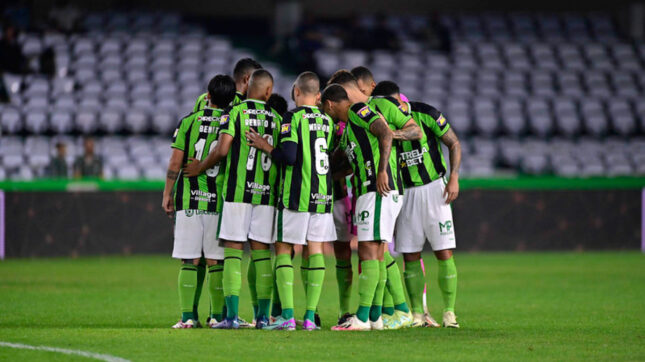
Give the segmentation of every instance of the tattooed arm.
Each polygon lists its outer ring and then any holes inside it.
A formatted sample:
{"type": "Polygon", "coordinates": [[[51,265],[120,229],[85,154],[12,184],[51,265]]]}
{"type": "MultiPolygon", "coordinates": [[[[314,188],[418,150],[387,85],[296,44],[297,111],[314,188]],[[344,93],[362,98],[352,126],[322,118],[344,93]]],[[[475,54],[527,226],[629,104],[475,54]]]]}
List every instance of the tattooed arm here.
{"type": "Polygon", "coordinates": [[[179,175],[181,169],[184,151],[174,148],[171,156],[169,162],[163,195],[162,207],[168,216],[172,217],[174,213],[174,203],[172,197],[172,192],[175,182],[179,175]]]}
{"type": "Polygon", "coordinates": [[[404,126],[402,129],[393,131],[393,138],[397,140],[418,140],[422,138],[422,130],[414,120],[415,119],[410,119],[404,126]]]}
{"type": "Polygon", "coordinates": [[[370,132],[377,137],[379,142],[380,158],[379,166],[377,174],[377,191],[384,196],[391,190],[389,187],[389,177],[387,174],[387,167],[389,162],[391,151],[393,137],[393,133],[383,118],[379,118],[370,125],[370,132]]]}
{"type": "Polygon", "coordinates": [[[446,203],[448,204],[455,200],[458,196],[459,190],[459,185],[458,178],[461,161],[461,148],[458,137],[450,127],[447,132],[441,137],[441,141],[449,148],[450,176],[444,192],[444,197],[446,197],[446,203]]]}

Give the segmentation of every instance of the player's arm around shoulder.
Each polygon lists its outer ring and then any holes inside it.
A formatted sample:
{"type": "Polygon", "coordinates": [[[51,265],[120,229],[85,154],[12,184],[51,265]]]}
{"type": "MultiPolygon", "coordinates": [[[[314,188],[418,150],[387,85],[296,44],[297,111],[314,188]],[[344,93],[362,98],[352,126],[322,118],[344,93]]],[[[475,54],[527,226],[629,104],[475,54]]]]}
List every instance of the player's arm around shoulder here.
{"type": "Polygon", "coordinates": [[[449,180],[444,192],[444,197],[446,197],[446,203],[448,204],[454,201],[458,197],[459,191],[459,170],[461,162],[461,148],[459,140],[456,134],[452,128],[448,127],[445,133],[441,136],[441,140],[449,149],[449,158],[451,171],[450,172],[449,180]]]}
{"type": "Polygon", "coordinates": [[[206,158],[200,161],[194,158],[189,158],[189,163],[184,166],[183,173],[185,177],[194,177],[203,173],[214,166],[227,156],[233,142],[233,138],[235,134],[235,128],[232,117],[233,109],[230,114],[225,114],[220,117],[220,133],[218,137],[218,141],[214,149],[209,152],[206,158]]]}
{"type": "Polygon", "coordinates": [[[384,196],[391,190],[389,186],[389,177],[387,173],[388,160],[390,156],[391,152],[393,136],[393,132],[383,118],[380,116],[370,124],[370,132],[378,138],[380,155],[377,176],[377,191],[384,196]]]}

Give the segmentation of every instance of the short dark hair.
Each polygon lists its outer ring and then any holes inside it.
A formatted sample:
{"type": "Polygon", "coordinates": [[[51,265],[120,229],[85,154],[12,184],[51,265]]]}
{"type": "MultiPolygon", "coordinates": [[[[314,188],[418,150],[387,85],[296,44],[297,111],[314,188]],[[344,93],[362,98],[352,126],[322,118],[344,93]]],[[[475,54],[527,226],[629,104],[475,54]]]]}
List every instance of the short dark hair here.
{"type": "Polygon", "coordinates": [[[309,71],[305,71],[298,76],[295,82],[299,89],[305,93],[310,94],[317,94],[320,90],[320,83],[318,75],[316,73],[309,71]]]}
{"type": "Polygon", "coordinates": [[[372,93],[373,96],[390,96],[399,94],[400,90],[398,86],[394,81],[382,81],[377,84],[372,93]]]}
{"type": "Polygon", "coordinates": [[[253,71],[250,78],[259,79],[257,80],[262,79],[264,78],[270,80],[273,84],[274,80],[273,77],[269,71],[265,69],[258,69],[254,71],[253,71]]]}
{"type": "Polygon", "coordinates": [[[321,97],[321,103],[324,104],[328,100],[332,102],[339,102],[343,100],[349,100],[348,95],[344,88],[338,84],[329,84],[323,91],[321,97]]]}
{"type": "Polygon", "coordinates": [[[341,69],[341,70],[336,71],[331,77],[327,83],[327,85],[334,84],[341,84],[341,85],[349,83],[353,83],[357,86],[357,82],[356,79],[353,74],[349,71],[345,69],[341,69]]]}
{"type": "Polygon", "coordinates": [[[211,103],[219,107],[225,107],[229,105],[233,100],[235,96],[236,91],[235,82],[230,76],[226,75],[218,74],[209,81],[208,86],[208,92],[210,99],[211,103]]]}
{"type": "Polygon", "coordinates": [[[267,101],[267,105],[274,110],[279,114],[282,115],[287,112],[288,105],[287,102],[284,97],[276,93],[271,94],[271,95],[267,101]]]}
{"type": "Polygon", "coordinates": [[[251,58],[241,58],[236,64],[234,68],[233,75],[235,80],[239,80],[247,74],[252,72],[258,69],[262,69],[262,65],[255,60],[251,58]]]}
{"type": "Polygon", "coordinates": [[[367,67],[363,66],[357,66],[351,70],[352,75],[357,79],[363,80],[366,81],[373,81],[374,79],[373,75],[369,69],[367,67]]]}

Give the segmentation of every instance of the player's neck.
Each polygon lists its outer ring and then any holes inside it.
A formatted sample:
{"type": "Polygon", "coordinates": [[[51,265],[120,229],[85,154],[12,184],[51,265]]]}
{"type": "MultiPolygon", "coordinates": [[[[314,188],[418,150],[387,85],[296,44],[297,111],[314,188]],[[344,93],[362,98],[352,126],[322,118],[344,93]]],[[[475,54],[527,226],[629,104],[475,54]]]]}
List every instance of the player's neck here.
{"type": "Polygon", "coordinates": [[[297,107],[301,107],[305,106],[310,107],[316,107],[316,98],[314,97],[310,98],[304,99],[300,102],[297,102],[296,105],[297,107]]]}
{"type": "Polygon", "coordinates": [[[363,102],[363,103],[367,102],[369,98],[358,89],[356,88],[349,88],[347,93],[351,103],[358,103],[363,102]]]}

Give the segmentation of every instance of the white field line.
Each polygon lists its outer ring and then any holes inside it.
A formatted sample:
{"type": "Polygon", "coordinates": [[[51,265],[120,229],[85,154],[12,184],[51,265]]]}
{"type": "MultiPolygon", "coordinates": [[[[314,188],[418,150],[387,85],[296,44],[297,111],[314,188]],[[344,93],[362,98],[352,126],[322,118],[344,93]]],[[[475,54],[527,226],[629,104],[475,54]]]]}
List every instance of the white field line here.
{"type": "Polygon", "coordinates": [[[33,350],[61,353],[71,355],[76,355],[99,360],[109,362],[129,362],[129,360],[114,356],[110,355],[83,351],[80,350],[66,349],[54,347],[42,346],[35,346],[17,343],[4,342],[0,341],[0,347],[14,348],[18,349],[33,350]]]}

